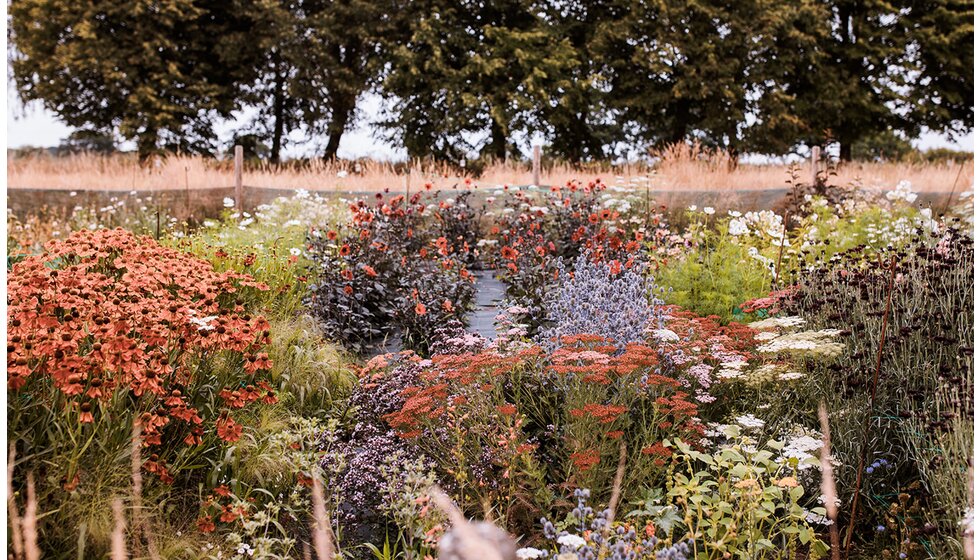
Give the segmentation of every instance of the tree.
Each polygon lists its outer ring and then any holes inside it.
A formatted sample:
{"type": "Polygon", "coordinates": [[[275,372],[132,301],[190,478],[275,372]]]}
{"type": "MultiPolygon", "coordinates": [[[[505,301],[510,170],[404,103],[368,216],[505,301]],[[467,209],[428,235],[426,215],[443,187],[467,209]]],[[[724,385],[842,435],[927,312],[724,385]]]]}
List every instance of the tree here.
{"type": "Polygon", "coordinates": [[[854,143],[852,150],[852,156],[855,160],[864,161],[899,161],[911,158],[917,151],[910,141],[900,136],[894,131],[888,131],[863,137],[854,143]]]}
{"type": "Polygon", "coordinates": [[[565,1],[546,1],[534,10],[544,14],[544,22],[552,28],[555,36],[568,39],[572,58],[563,68],[565,84],[550,91],[549,99],[536,108],[539,121],[546,124],[550,139],[549,152],[573,163],[608,158],[615,144],[623,139],[624,131],[619,112],[610,107],[609,66],[600,48],[602,35],[607,31],[606,22],[615,21],[617,11],[623,11],[615,0],[565,1]]]}
{"type": "Polygon", "coordinates": [[[254,82],[258,52],[255,27],[248,14],[253,13],[250,0],[137,0],[126,2],[103,0],[76,2],[69,0],[22,0],[10,3],[11,64],[15,83],[22,101],[39,101],[70,126],[117,134],[126,139],[136,139],[140,157],[144,159],[161,147],[191,152],[211,152],[214,148],[213,120],[228,117],[239,103],[243,86],[254,82]]]}
{"type": "Polygon", "coordinates": [[[98,154],[110,154],[116,151],[116,145],[114,139],[111,135],[94,131],[82,129],[78,129],[69,134],[66,138],[63,139],[57,149],[57,154],[93,153],[98,154]]]}
{"type": "Polygon", "coordinates": [[[912,1],[903,2],[901,26],[909,43],[906,50],[910,54],[909,69],[910,75],[905,132],[916,137],[923,128],[946,133],[965,133],[973,129],[974,109],[973,103],[974,55],[973,49],[974,31],[974,3],[963,0],[946,0],[912,1]]]}
{"type": "Polygon", "coordinates": [[[342,136],[355,122],[358,99],[379,82],[390,44],[398,42],[404,37],[404,22],[411,4],[409,0],[370,1],[366,0],[271,0],[258,17],[270,32],[269,40],[263,47],[264,56],[261,62],[260,77],[250,90],[249,101],[259,109],[250,128],[268,138],[271,145],[271,159],[278,162],[285,137],[292,131],[303,128],[309,135],[326,137],[323,158],[335,158],[342,136]]]}
{"type": "Polygon", "coordinates": [[[502,160],[516,151],[515,136],[533,134],[542,124],[536,118],[535,110],[549,101],[554,90],[569,86],[565,74],[576,61],[569,40],[557,37],[528,3],[521,0],[500,0],[496,2],[434,0],[419,8],[409,41],[395,49],[391,70],[384,82],[383,90],[395,108],[383,125],[391,136],[401,141],[411,157],[434,157],[454,160],[475,149],[489,158],[502,160]]]}
{"type": "Polygon", "coordinates": [[[946,132],[964,132],[970,128],[973,116],[972,95],[973,69],[972,35],[973,5],[959,0],[937,0],[926,2],[915,0],[821,0],[825,16],[819,20],[823,28],[816,45],[817,56],[809,78],[801,77],[797,90],[804,101],[796,106],[797,115],[807,123],[799,141],[818,144],[827,133],[840,143],[840,155],[845,161],[852,158],[854,144],[863,138],[896,130],[916,138],[924,128],[946,132]]]}

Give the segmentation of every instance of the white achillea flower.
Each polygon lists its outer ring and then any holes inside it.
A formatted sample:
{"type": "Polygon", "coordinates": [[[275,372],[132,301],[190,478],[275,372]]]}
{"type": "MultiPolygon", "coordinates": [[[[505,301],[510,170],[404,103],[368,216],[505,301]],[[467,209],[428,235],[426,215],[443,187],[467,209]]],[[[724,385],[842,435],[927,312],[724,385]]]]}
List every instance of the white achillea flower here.
{"type": "Polygon", "coordinates": [[[796,316],[788,316],[786,317],[771,317],[763,320],[750,323],[748,326],[756,330],[781,329],[790,329],[802,326],[806,323],[803,318],[796,316]]]}
{"type": "Polygon", "coordinates": [[[518,559],[523,560],[530,560],[534,559],[541,558],[547,555],[546,551],[534,548],[528,547],[524,547],[526,548],[521,548],[516,551],[516,555],[518,559]]]}
{"type": "Polygon", "coordinates": [[[759,341],[763,341],[763,342],[772,340],[778,337],[779,335],[778,333],[770,331],[764,331],[757,333],[754,337],[754,339],[759,341]]]}
{"type": "Polygon", "coordinates": [[[817,331],[807,331],[782,335],[757,348],[761,353],[782,354],[796,354],[809,357],[832,358],[841,354],[845,348],[845,344],[832,340],[842,332],[835,329],[825,329],[817,331]]]}

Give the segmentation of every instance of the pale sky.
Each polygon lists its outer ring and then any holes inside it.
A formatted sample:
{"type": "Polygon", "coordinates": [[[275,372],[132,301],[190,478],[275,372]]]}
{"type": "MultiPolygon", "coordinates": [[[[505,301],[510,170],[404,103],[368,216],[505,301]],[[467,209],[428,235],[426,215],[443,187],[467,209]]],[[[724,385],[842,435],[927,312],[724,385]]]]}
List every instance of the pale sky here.
{"type": "MultiPolygon", "coordinates": [[[[51,113],[38,105],[25,107],[21,104],[14,90],[8,83],[7,110],[7,146],[13,148],[29,146],[48,147],[57,146],[72,130],[51,113]]],[[[371,129],[366,125],[379,115],[381,103],[377,96],[367,96],[362,102],[360,107],[365,116],[356,128],[343,135],[338,155],[342,158],[370,157],[381,160],[395,160],[404,159],[405,151],[374,137],[371,129]]],[[[942,134],[927,133],[913,143],[921,149],[946,147],[973,152],[973,132],[952,141],[947,140],[942,134]]],[[[306,139],[301,137],[295,137],[293,142],[288,143],[284,151],[285,157],[317,156],[326,142],[325,138],[306,139]]],[[[235,127],[234,121],[217,126],[221,142],[227,141],[235,127]]],[[[123,145],[127,149],[132,149],[132,145],[123,145]]],[[[244,120],[241,115],[238,120],[244,120]]]]}

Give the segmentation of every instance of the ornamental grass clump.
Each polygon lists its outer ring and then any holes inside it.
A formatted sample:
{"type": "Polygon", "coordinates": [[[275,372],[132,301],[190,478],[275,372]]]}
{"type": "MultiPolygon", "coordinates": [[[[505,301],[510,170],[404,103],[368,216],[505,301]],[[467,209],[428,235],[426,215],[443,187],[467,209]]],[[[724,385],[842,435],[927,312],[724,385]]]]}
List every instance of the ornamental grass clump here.
{"type": "Polygon", "coordinates": [[[268,381],[272,363],[265,349],[270,339],[269,322],[242,307],[244,294],[267,288],[244,274],[215,271],[208,262],[118,229],[77,232],[65,240],[48,243],[45,253],[15,264],[8,277],[8,433],[24,450],[21,461],[40,475],[40,502],[49,514],[40,525],[44,546],[56,550],[73,549],[78,537],[63,533],[61,523],[76,516],[93,515],[87,539],[108,551],[112,523],[107,505],[129,471],[120,461],[127,457],[133,423],[138,424],[143,454],[142,469],[153,476],[149,491],[165,493],[166,484],[187,484],[199,474],[201,457],[216,446],[237,441],[243,433],[239,418],[253,408],[276,403],[279,397],[268,381]]]}

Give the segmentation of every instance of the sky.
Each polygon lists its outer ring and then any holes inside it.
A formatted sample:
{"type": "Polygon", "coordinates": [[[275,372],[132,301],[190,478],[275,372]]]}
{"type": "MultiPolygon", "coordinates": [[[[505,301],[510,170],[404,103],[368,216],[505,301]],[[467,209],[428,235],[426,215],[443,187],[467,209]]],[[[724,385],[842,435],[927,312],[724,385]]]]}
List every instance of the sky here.
{"type": "MultiPolygon", "coordinates": [[[[22,106],[14,89],[8,83],[7,110],[7,141],[10,148],[31,146],[38,147],[56,147],[73,129],[59,121],[54,114],[37,105],[22,106]]],[[[356,158],[367,157],[378,160],[400,160],[405,158],[405,151],[376,137],[367,124],[380,114],[382,104],[377,96],[369,95],[364,98],[360,107],[364,115],[357,127],[343,135],[338,153],[341,158],[356,158]]],[[[913,142],[920,149],[944,147],[973,152],[973,132],[951,141],[936,133],[927,133],[913,142]]],[[[316,156],[326,144],[326,138],[307,139],[295,136],[283,152],[286,157],[316,156]]],[[[219,140],[226,141],[236,126],[236,122],[232,121],[218,125],[219,140]]],[[[238,115],[237,122],[244,122],[249,115],[238,115]]],[[[132,145],[123,144],[123,149],[133,149],[132,145]]]]}

